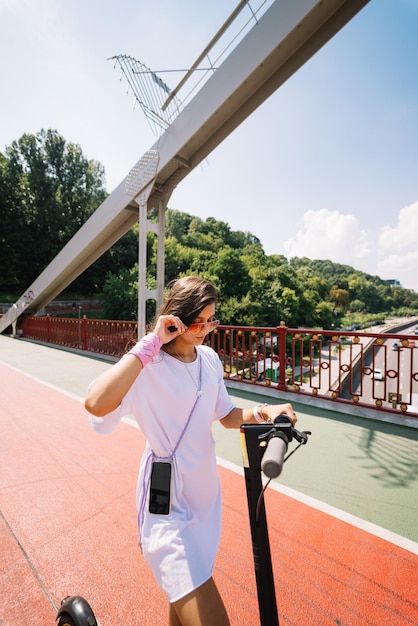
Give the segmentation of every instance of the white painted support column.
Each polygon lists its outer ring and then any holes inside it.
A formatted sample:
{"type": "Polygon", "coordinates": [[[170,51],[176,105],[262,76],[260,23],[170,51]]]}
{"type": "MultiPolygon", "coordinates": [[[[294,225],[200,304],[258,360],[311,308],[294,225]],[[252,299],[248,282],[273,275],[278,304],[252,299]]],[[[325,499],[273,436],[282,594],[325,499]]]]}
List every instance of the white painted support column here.
{"type": "Polygon", "coordinates": [[[158,238],[157,251],[157,268],[156,272],[157,286],[155,298],[157,305],[157,311],[162,306],[164,297],[165,273],[165,224],[166,208],[160,201],[158,209],[158,224],[156,225],[156,233],[158,238]]]}
{"type": "Polygon", "coordinates": [[[147,219],[148,200],[152,192],[159,161],[159,153],[155,150],[149,150],[134,166],[127,177],[125,187],[127,192],[135,201],[139,207],[138,274],[138,340],[145,334],[146,320],[146,301],[151,297],[155,298],[158,306],[162,299],[164,280],[164,211],[160,205],[158,211],[159,217],[158,226],[147,219]],[[158,235],[158,258],[162,256],[162,263],[157,261],[157,290],[148,291],[146,287],[147,253],[147,234],[150,230],[158,235]]]}
{"type": "Polygon", "coordinates": [[[146,318],[146,279],[147,257],[147,205],[145,201],[145,204],[140,204],[139,209],[139,229],[138,252],[138,340],[145,334],[146,318]]]}
{"type": "MultiPolygon", "coordinates": [[[[155,299],[157,310],[159,309],[163,301],[164,287],[165,245],[165,208],[160,201],[158,209],[158,223],[149,222],[147,215],[147,205],[145,199],[145,203],[141,202],[139,208],[139,233],[138,270],[138,340],[145,334],[146,324],[146,303],[148,299],[155,299]],[[146,278],[148,262],[147,255],[147,232],[154,232],[157,236],[158,240],[157,249],[157,269],[156,274],[157,288],[153,290],[147,289],[146,284],[146,278]]],[[[140,199],[142,200],[145,194],[141,194],[140,199]]]]}

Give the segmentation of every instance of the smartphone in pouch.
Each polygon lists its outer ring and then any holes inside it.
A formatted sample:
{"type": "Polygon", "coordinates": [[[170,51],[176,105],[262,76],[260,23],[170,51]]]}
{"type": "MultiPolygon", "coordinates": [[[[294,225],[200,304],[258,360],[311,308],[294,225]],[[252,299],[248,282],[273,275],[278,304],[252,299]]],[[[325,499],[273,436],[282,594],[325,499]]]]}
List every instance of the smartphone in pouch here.
{"type": "Polygon", "coordinates": [[[150,486],[149,512],[153,514],[168,515],[170,511],[171,479],[171,462],[153,461],[152,468],[150,486]]]}

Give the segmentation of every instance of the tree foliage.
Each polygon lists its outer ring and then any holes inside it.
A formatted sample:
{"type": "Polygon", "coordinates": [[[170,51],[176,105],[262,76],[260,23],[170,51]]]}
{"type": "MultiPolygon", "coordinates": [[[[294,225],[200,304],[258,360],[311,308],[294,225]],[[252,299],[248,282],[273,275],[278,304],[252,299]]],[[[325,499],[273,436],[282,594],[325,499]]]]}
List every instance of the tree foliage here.
{"type": "MultiPolygon", "coordinates": [[[[418,314],[418,294],[411,290],[394,287],[380,278],[328,260],[311,260],[305,257],[286,258],[282,255],[266,255],[259,239],[249,232],[233,231],[227,223],[211,217],[204,220],[186,213],[166,209],[165,272],[166,283],[183,275],[198,274],[212,280],[219,290],[218,315],[224,324],[259,326],[276,326],[283,320],[288,327],[338,328],[343,315],[359,313],[376,316],[400,312],[418,314]]],[[[48,130],[35,135],[25,135],[0,154],[0,200],[1,214],[0,257],[2,261],[0,291],[27,288],[105,198],[104,173],[101,165],[84,157],[79,146],[67,142],[55,131],[48,130]]],[[[138,294],[138,225],[136,225],[71,285],[73,290],[88,296],[99,295],[102,305],[102,315],[109,319],[136,319],[138,294]]],[[[157,242],[154,233],[147,236],[148,273],[147,284],[149,290],[155,288],[155,270],[157,263],[157,242]]],[[[147,310],[148,320],[156,313],[151,303],[147,310]]]]}
{"type": "MultiPolygon", "coordinates": [[[[394,289],[386,282],[377,277],[370,276],[351,267],[320,260],[311,260],[305,257],[288,259],[281,255],[266,255],[259,240],[250,233],[231,231],[229,225],[212,217],[204,220],[179,211],[167,209],[166,214],[165,267],[167,283],[183,275],[199,274],[213,281],[219,290],[219,301],[216,313],[225,324],[256,326],[276,326],[283,320],[289,327],[337,328],[343,316],[348,312],[359,311],[377,315],[390,312],[395,301],[398,308],[408,304],[411,313],[418,310],[418,294],[398,287],[394,289]]],[[[131,302],[132,319],[136,318],[136,304],[137,292],[133,292],[119,275],[119,281],[110,276],[108,280],[114,290],[123,292],[125,299],[112,295],[105,285],[105,300],[121,301],[120,308],[112,308],[112,316],[120,318],[129,313],[126,309],[127,301],[131,302]]],[[[156,266],[156,246],[148,244],[148,251],[151,268],[156,266]]],[[[135,272],[132,276],[133,285],[137,279],[135,272]]]]}
{"type": "MultiPolygon", "coordinates": [[[[29,286],[52,260],[106,197],[103,166],[99,162],[86,159],[78,145],[68,142],[54,130],[42,130],[36,135],[26,134],[6,148],[5,154],[0,153],[0,200],[1,216],[0,257],[2,261],[2,271],[0,275],[0,291],[21,292],[29,286]]],[[[131,233],[117,244],[113,250],[105,254],[99,263],[90,268],[75,282],[75,290],[97,292],[98,286],[102,284],[108,271],[120,268],[119,259],[125,261],[127,267],[131,267],[137,258],[137,239],[131,233]],[[126,253],[130,248],[133,253],[132,238],[135,244],[134,254],[126,253]]]]}

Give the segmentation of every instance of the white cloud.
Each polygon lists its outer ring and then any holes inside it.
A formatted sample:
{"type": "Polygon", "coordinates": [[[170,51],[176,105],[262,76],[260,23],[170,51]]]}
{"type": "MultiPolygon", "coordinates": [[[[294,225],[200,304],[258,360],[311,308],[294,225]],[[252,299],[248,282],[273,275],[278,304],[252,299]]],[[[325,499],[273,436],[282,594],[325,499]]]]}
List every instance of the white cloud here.
{"type": "Polygon", "coordinates": [[[402,255],[396,254],[392,254],[378,263],[378,275],[387,279],[391,278],[399,280],[403,288],[412,289],[418,293],[418,277],[417,273],[418,261],[418,250],[414,250],[402,255]]]}
{"type": "Polygon", "coordinates": [[[388,250],[398,252],[405,250],[411,250],[412,252],[418,248],[418,201],[401,209],[399,213],[397,225],[393,228],[387,225],[383,228],[379,238],[379,245],[382,251],[388,250]]]}
{"type": "Polygon", "coordinates": [[[356,260],[365,258],[371,251],[371,243],[365,231],[361,229],[356,217],[352,215],[344,215],[336,211],[330,211],[325,208],[318,211],[308,210],[303,217],[303,228],[298,230],[296,234],[284,243],[285,255],[289,258],[296,256],[305,256],[311,259],[328,259],[334,262],[356,266],[356,260]]]}
{"type": "Polygon", "coordinates": [[[350,265],[359,270],[372,274],[376,274],[383,279],[398,279],[403,287],[413,289],[418,292],[418,201],[399,210],[396,227],[385,226],[381,229],[379,237],[373,242],[371,234],[362,229],[358,219],[352,215],[344,215],[339,212],[322,209],[317,211],[309,210],[303,215],[303,227],[284,243],[285,255],[289,258],[296,256],[305,256],[311,259],[328,259],[334,262],[350,265]]]}
{"type": "Polygon", "coordinates": [[[384,257],[378,264],[378,271],[385,276],[398,279],[404,288],[411,288],[418,292],[418,276],[417,272],[418,262],[418,201],[400,209],[397,223],[395,227],[385,226],[381,231],[378,242],[380,252],[384,257]],[[385,256],[390,252],[389,256],[385,256]]]}

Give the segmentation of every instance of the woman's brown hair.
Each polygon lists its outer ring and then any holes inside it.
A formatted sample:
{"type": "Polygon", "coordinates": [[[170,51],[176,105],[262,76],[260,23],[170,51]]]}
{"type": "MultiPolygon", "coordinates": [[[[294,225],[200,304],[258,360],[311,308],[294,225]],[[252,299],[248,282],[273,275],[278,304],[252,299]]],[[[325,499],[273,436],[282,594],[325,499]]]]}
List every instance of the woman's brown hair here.
{"type": "Polygon", "coordinates": [[[217,291],[213,283],[200,277],[194,276],[186,276],[172,282],[168,285],[169,291],[161,308],[157,314],[156,319],[161,315],[166,315],[171,314],[179,317],[186,326],[190,326],[195,320],[206,306],[217,302],[217,291]]]}

